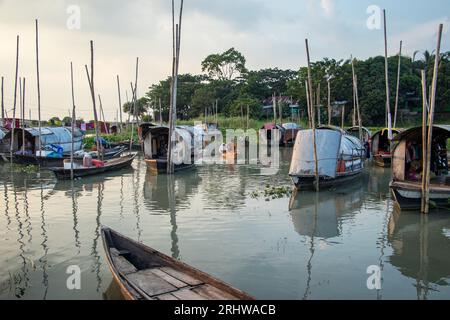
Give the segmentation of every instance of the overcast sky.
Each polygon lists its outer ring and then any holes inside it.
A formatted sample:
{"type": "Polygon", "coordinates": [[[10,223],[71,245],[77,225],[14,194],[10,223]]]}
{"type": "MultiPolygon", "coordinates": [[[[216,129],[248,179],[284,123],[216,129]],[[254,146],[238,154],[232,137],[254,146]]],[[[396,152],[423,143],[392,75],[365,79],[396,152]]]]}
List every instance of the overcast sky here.
{"type": "MultiPolygon", "coordinates": [[[[8,113],[12,107],[16,36],[20,34],[20,75],[27,78],[27,108],[31,108],[33,119],[37,114],[36,73],[34,39],[34,19],[38,17],[40,24],[41,90],[43,119],[53,116],[65,117],[71,107],[70,82],[70,60],[75,64],[75,90],[78,115],[86,119],[93,119],[92,106],[84,67],[89,61],[89,41],[94,39],[95,51],[95,81],[97,94],[101,94],[107,120],[114,121],[118,108],[116,74],[120,75],[123,101],[126,89],[131,99],[130,81],[134,79],[135,60],[138,56],[141,62],[137,95],[143,95],[149,86],[168,76],[171,71],[171,29],[170,0],[4,0],[0,0],[0,76],[5,76],[5,100],[8,113]],[[80,8],[81,29],[69,29],[66,24],[72,15],[66,12],[72,4],[80,8]]],[[[436,34],[439,23],[444,23],[443,51],[450,50],[448,38],[450,7],[449,0],[401,0],[395,1],[381,0],[185,0],[180,73],[201,73],[200,63],[209,53],[218,53],[234,47],[246,56],[248,69],[256,69],[273,67],[297,69],[305,63],[304,39],[309,37],[312,60],[317,60],[324,57],[347,58],[352,54],[360,59],[383,54],[383,30],[371,30],[367,27],[368,7],[374,5],[387,9],[388,21],[389,53],[393,55],[397,53],[400,39],[404,41],[404,52],[410,56],[416,50],[434,49],[436,45],[436,34]]]]}

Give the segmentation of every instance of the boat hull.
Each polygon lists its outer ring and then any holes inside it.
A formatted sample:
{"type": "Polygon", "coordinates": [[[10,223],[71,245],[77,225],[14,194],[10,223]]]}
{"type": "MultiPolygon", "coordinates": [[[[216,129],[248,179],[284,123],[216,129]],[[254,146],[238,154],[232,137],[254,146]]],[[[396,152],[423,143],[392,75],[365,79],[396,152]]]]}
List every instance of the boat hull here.
{"type": "MultiPolygon", "coordinates": [[[[399,184],[391,181],[390,188],[393,196],[396,203],[402,211],[416,211],[421,210],[421,186],[418,184],[410,184],[409,187],[407,183],[399,184]]],[[[430,187],[430,207],[435,208],[450,209],[450,186],[446,187],[448,188],[442,187],[436,188],[430,187]]]]}
{"type": "MultiPolygon", "coordinates": [[[[167,160],[153,159],[146,159],[145,161],[147,165],[147,167],[151,173],[156,175],[161,174],[166,174],[167,172],[167,160]]],[[[196,166],[193,164],[181,164],[179,165],[174,165],[174,171],[177,172],[192,169],[196,166]]]]}
{"type": "MultiPolygon", "coordinates": [[[[111,160],[110,159],[110,163],[106,163],[103,167],[97,167],[74,169],[73,174],[75,178],[80,178],[88,176],[96,175],[101,174],[108,172],[120,170],[127,167],[131,166],[131,165],[135,158],[136,154],[131,155],[125,156],[111,160]]],[[[71,179],[71,170],[62,168],[49,168],[49,170],[53,172],[58,180],[67,180],[71,179]]]]}
{"type": "MultiPolygon", "coordinates": [[[[336,186],[353,180],[361,176],[362,170],[360,170],[355,172],[337,175],[336,178],[319,177],[319,188],[328,188],[336,186]]],[[[306,190],[315,190],[315,176],[295,176],[291,175],[291,178],[297,190],[301,191],[306,190]]]]}

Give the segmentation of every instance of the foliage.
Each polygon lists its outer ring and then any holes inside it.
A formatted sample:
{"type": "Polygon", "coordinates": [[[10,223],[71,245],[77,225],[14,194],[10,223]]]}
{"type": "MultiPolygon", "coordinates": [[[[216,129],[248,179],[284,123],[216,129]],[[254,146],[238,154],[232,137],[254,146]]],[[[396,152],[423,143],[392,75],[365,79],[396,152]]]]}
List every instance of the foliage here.
{"type": "Polygon", "coordinates": [[[246,61],[245,57],[239,52],[233,48],[231,48],[224,53],[218,54],[212,54],[205,58],[201,63],[202,71],[207,73],[210,78],[217,80],[226,80],[230,81],[244,75],[247,71],[246,66],[245,68],[246,61]]]}

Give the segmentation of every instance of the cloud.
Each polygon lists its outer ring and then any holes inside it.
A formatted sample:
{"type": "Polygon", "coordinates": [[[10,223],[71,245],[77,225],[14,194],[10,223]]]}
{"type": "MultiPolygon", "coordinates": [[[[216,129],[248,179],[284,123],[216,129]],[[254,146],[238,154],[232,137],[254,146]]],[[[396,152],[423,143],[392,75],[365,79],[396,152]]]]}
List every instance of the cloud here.
{"type": "Polygon", "coordinates": [[[392,49],[393,44],[398,44],[402,40],[406,49],[405,54],[411,55],[417,50],[428,50],[436,48],[437,43],[437,37],[438,27],[440,23],[444,23],[443,36],[443,42],[445,42],[446,36],[449,32],[450,20],[448,16],[436,19],[420,24],[416,25],[407,31],[398,33],[393,36],[390,40],[391,47],[390,49],[391,53],[396,53],[398,50],[396,46],[392,49]]]}
{"type": "Polygon", "coordinates": [[[334,13],[334,0],[320,0],[320,5],[323,10],[324,10],[325,14],[327,17],[331,17],[334,13]]]}

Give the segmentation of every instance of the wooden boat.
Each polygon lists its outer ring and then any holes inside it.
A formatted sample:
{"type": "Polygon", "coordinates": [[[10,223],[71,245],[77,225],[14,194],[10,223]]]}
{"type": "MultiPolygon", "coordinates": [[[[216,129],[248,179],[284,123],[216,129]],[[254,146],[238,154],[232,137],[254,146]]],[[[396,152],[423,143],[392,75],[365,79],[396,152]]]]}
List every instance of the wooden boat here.
{"type": "MultiPolygon", "coordinates": [[[[362,127],[362,142],[366,150],[366,158],[370,158],[371,154],[372,134],[372,132],[368,129],[364,127],[362,127]]],[[[346,132],[351,135],[356,137],[359,138],[359,128],[360,127],[356,126],[347,129],[346,132]]]]}
{"type": "MultiPolygon", "coordinates": [[[[148,169],[154,174],[163,174],[167,173],[168,158],[169,128],[165,126],[156,126],[152,124],[141,124],[139,131],[141,135],[141,141],[143,141],[143,151],[148,169]]],[[[175,137],[177,141],[176,145],[174,147],[174,171],[177,172],[184,170],[195,168],[194,159],[194,130],[189,131],[184,127],[177,127],[175,130],[175,137]]]]}
{"type": "MultiPolygon", "coordinates": [[[[344,131],[336,127],[323,126],[316,129],[316,144],[319,173],[319,187],[329,187],[346,182],[360,176],[364,168],[365,150],[360,140],[353,136],[349,135],[344,131]]],[[[305,190],[314,189],[315,181],[315,163],[313,139],[313,129],[299,131],[295,142],[289,174],[295,186],[299,190],[305,190]]]]}
{"type": "MultiPolygon", "coordinates": [[[[13,156],[13,163],[21,165],[38,165],[42,168],[47,168],[64,167],[64,160],[70,160],[70,155],[65,154],[65,155],[61,157],[39,156],[30,154],[26,154],[15,153],[13,156]]],[[[119,157],[127,149],[124,147],[120,147],[120,146],[104,150],[103,160],[107,160],[119,157]]],[[[10,162],[11,160],[10,154],[6,153],[3,157],[5,161],[10,162]]],[[[98,152],[90,152],[91,157],[94,159],[98,158],[98,152]]],[[[84,157],[76,155],[74,157],[75,160],[82,160],[84,157]]]]}
{"type": "MultiPolygon", "coordinates": [[[[93,167],[77,167],[73,169],[74,174],[74,178],[78,178],[95,175],[102,174],[108,172],[120,170],[129,166],[130,166],[137,155],[136,153],[124,156],[105,161],[103,166],[99,167],[91,166],[93,167]]],[[[47,168],[53,172],[58,180],[66,180],[71,179],[71,170],[63,167],[58,167],[54,168],[47,168]]]]}
{"type": "Polygon", "coordinates": [[[101,233],[108,263],[114,279],[118,285],[125,299],[130,300],[254,300],[251,296],[205,273],[161,253],[151,248],[130,239],[108,228],[102,228],[101,233]]]}
{"type": "MultiPolygon", "coordinates": [[[[390,129],[386,128],[376,132],[372,137],[371,152],[374,162],[377,166],[384,167],[391,167],[392,157],[391,152],[392,146],[388,136],[389,130],[390,129]]],[[[392,129],[393,138],[401,132],[401,130],[396,129],[392,129]]]]}
{"type": "MultiPolygon", "coordinates": [[[[393,196],[398,206],[403,210],[421,210],[422,184],[422,127],[416,127],[405,131],[396,136],[395,140],[397,143],[393,150],[393,177],[390,186],[393,196]]],[[[437,125],[433,127],[433,138],[431,158],[431,164],[432,177],[430,181],[430,205],[437,208],[450,208],[450,177],[448,160],[448,156],[446,148],[447,141],[450,137],[450,126],[439,126],[437,125]]]]}

